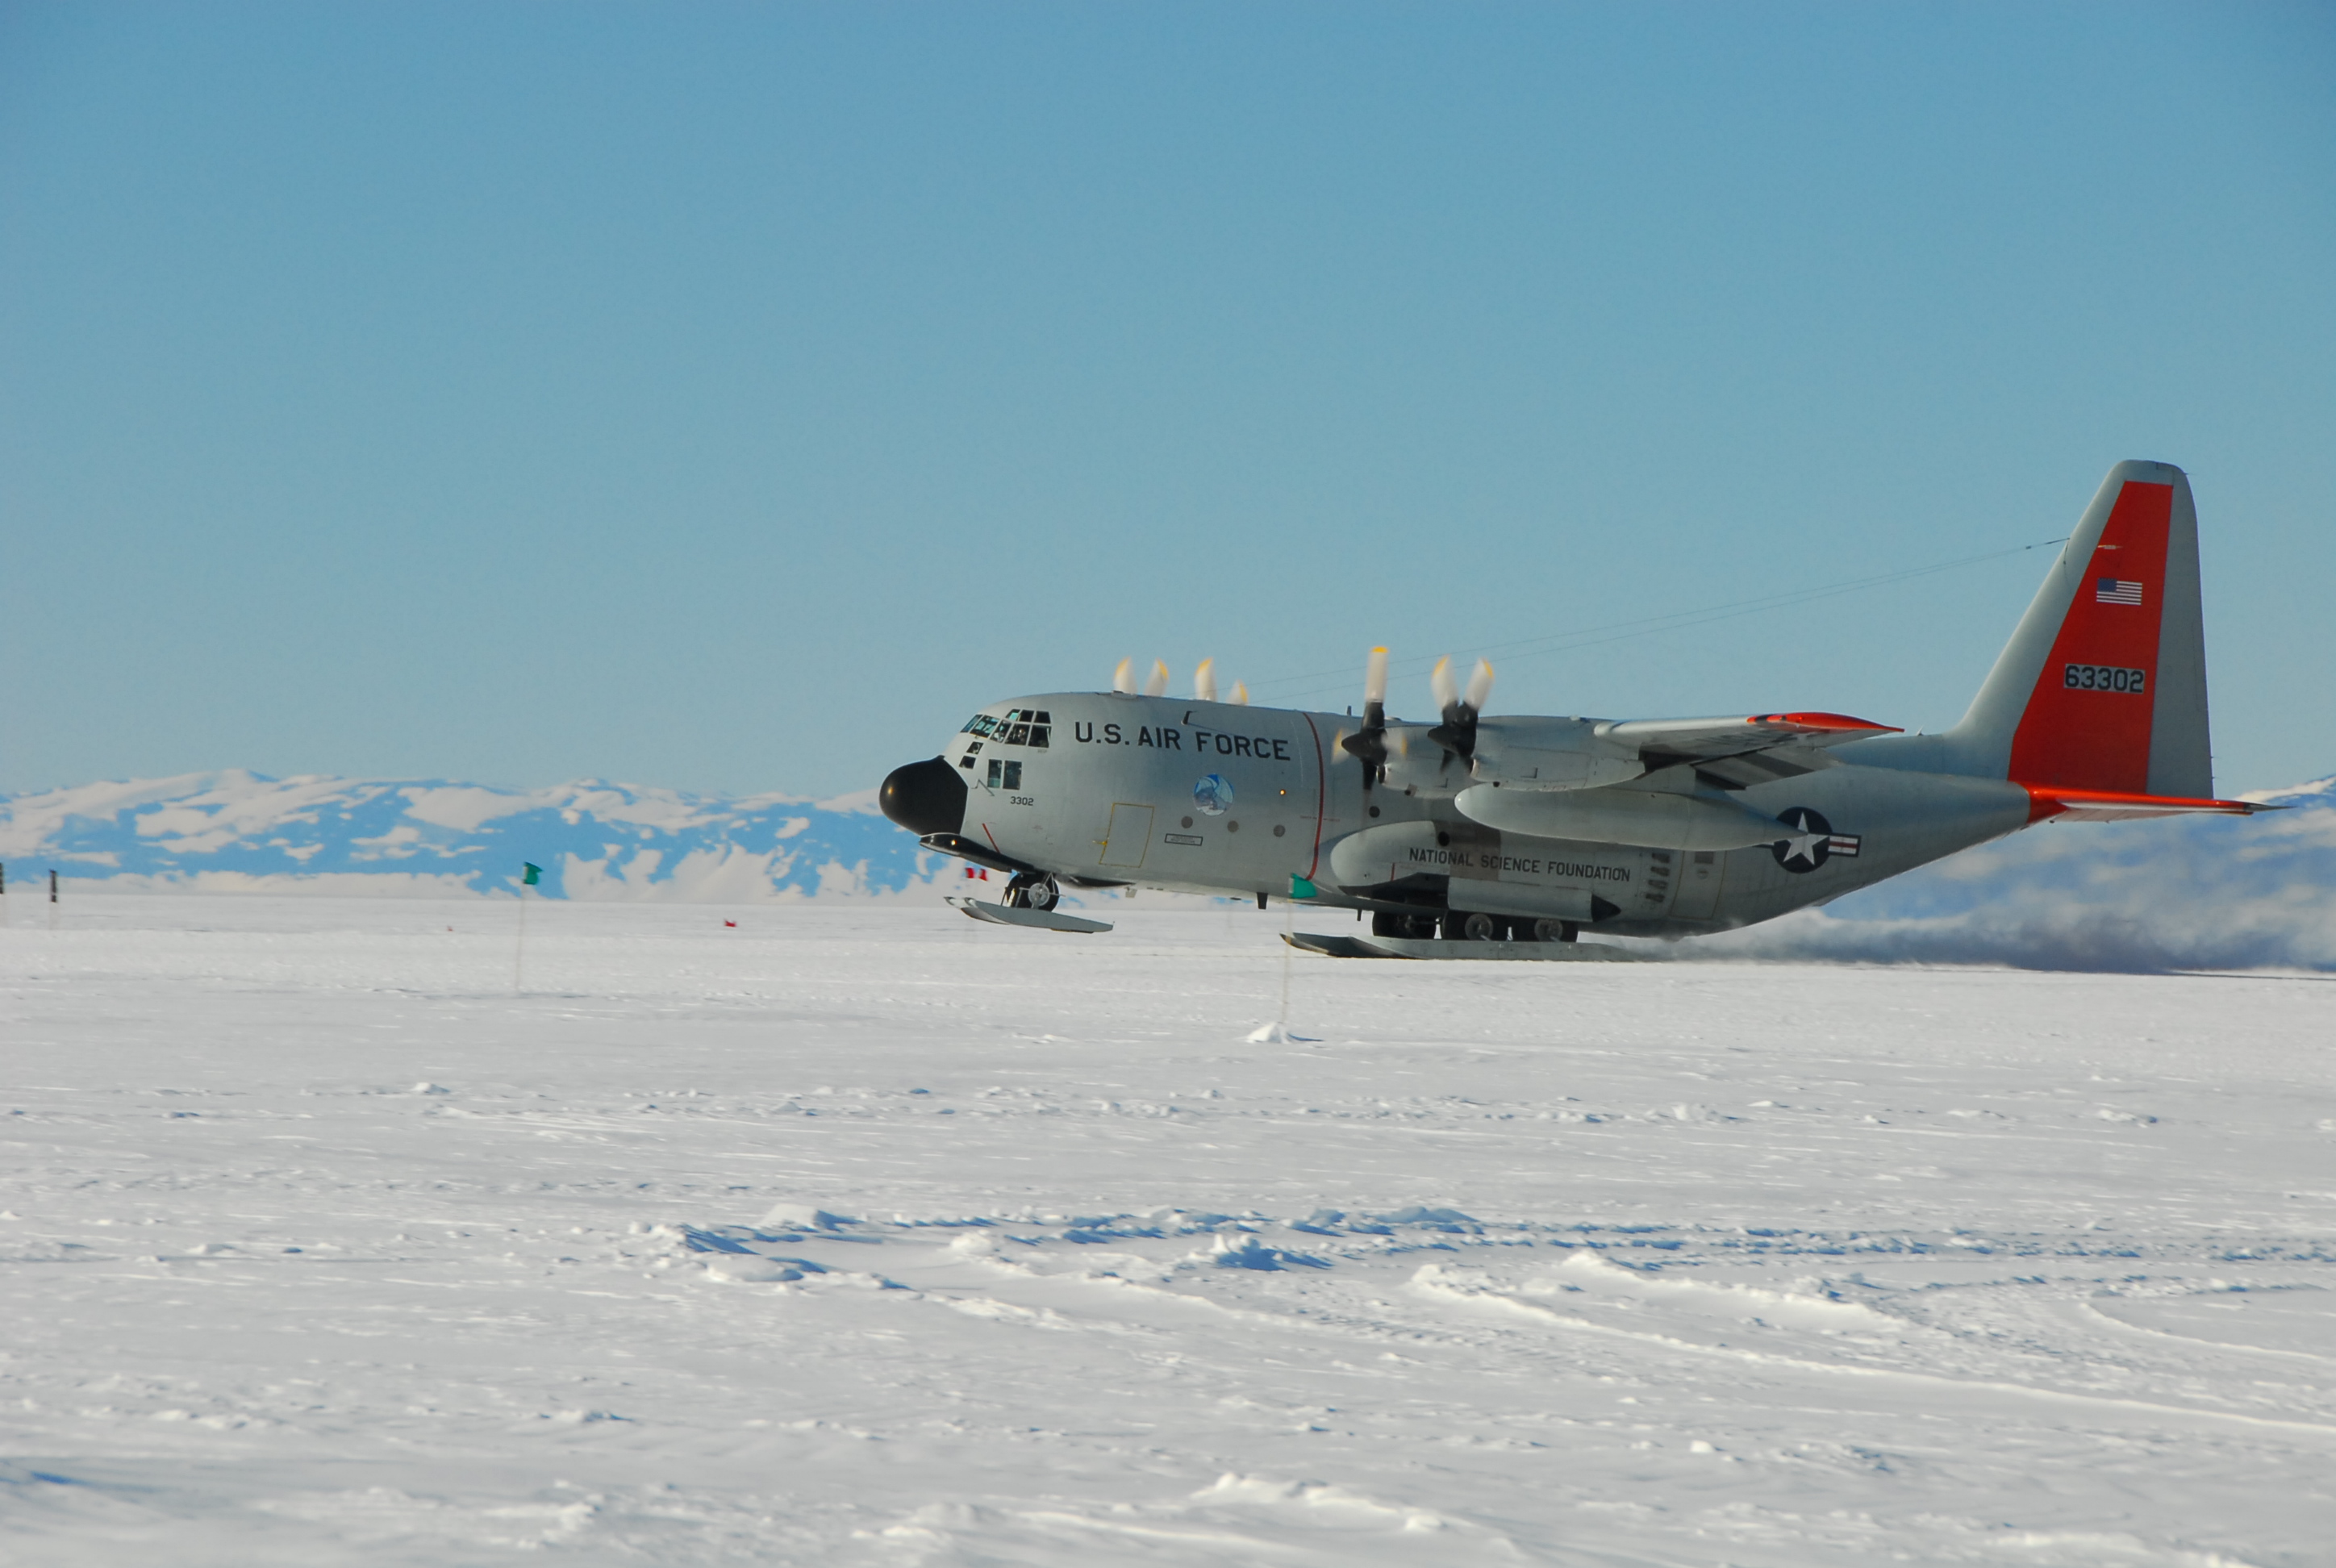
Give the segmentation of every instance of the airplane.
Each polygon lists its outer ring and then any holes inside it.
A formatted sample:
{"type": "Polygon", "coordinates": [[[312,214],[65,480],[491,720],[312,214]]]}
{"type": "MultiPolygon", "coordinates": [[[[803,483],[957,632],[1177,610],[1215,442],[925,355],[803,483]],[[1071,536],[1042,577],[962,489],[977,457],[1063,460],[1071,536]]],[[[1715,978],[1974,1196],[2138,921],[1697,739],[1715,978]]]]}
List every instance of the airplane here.
{"type": "Polygon", "coordinates": [[[1348,956],[1461,956],[1477,943],[1572,943],[1581,932],[1670,940],[1739,928],[1808,907],[2034,824],[2264,810],[2214,795],[2195,504],[2185,473],[2171,464],[2129,460],[2111,469],[1960,723],[1927,735],[1821,710],[1667,720],[1486,715],[1493,669],[1481,660],[1464,690],[1446,659],[1435,668],[1436,722],[1387,716],[1386,648],[1368,657],[1361,717],[1219,700],[1206,663],[1191,700],[1168,697],[1164,665],[1138,691],[1124,661],[1110,692],[1018,696],[982,708],[936,757],[895,769],[880,788],[881,810],[930,848],[1011,877],[999,905],[965,903],[986,919],[1070,930],[1110,929],[1056,911],[1063,890],[1148,887],[1367,913],[1375,945],[1319,948],[1348,956]]]}

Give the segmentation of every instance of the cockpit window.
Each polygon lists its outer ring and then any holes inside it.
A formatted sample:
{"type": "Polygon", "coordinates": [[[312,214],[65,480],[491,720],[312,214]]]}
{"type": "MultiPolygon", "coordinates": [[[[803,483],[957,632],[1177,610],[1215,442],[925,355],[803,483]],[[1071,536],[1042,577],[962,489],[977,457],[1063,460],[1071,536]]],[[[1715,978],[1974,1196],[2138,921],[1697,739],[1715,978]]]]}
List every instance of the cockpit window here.
{"type": "Polygon", "coordinates": [[[978,714],[961,727],[960,733],[995,739],[1003,744],[1027,745],[1036,747],[1049,747],[1051,716],[1045,710],[1017,709],[1009,709],[1002,717],[978,714]]]}

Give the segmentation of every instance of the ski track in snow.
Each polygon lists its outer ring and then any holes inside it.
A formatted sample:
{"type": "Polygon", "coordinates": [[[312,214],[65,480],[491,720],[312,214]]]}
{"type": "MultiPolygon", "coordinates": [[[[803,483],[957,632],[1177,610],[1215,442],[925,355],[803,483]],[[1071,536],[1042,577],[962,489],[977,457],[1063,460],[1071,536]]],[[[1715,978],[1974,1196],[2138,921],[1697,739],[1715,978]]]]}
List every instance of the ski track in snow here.
{"type": "Polygon", "coordinates": [[[511,909],[478,903],[136,896],[86,900],[0,932],[0,1557],[13,1563],[839,1563],[2316,1564],[2336,1534],[2336,985],[2314,977],[2117,976],[1780,964],[1443,965],[1295,959],[1293,1042],[1246,1043],[1279,1003],[1280,916],[1122,909],[1116,934],[1085,940],[982,929],[944,910],[541,905],[530,911],[527,995],[511,993],[511,909]]]}

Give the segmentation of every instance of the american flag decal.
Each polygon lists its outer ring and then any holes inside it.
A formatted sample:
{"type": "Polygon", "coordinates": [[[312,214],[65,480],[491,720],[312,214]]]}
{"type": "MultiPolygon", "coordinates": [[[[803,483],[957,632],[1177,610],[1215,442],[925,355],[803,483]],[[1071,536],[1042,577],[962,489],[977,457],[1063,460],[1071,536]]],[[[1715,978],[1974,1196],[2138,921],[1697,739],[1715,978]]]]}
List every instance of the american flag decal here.
{"type": "Polygon", "coordinates": [[[1857,857],[1863,838],[1859,835],[1833,834],[1828,841],[1828,853],[1833,855],[1857,857]]]}
{"type": "Polygon", "coordinates": [[[2098,602],[2127,605],[2138,607],[2143,603],[2143,582],[2108,578],[2098,579],[2096,598],[2098,602]]]}

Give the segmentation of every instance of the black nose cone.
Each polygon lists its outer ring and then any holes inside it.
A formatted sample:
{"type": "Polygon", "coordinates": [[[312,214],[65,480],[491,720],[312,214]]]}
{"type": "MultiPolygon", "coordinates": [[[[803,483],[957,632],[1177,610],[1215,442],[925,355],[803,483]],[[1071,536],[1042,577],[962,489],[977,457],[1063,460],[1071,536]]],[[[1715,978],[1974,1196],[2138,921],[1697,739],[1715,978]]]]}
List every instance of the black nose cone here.
{"type": "Polygon", "coordinates": [[[958,771],[939,757],[901,766],[891,773],[881,786],[879,803],[883,813],[896,823],[920,836],[940,833],[956,834],[962,827],[968,790],[958,771]]]}

